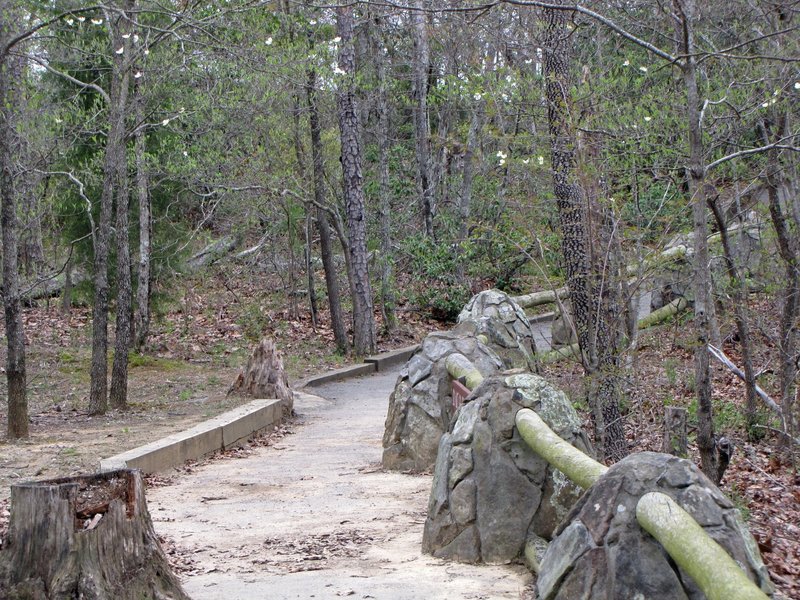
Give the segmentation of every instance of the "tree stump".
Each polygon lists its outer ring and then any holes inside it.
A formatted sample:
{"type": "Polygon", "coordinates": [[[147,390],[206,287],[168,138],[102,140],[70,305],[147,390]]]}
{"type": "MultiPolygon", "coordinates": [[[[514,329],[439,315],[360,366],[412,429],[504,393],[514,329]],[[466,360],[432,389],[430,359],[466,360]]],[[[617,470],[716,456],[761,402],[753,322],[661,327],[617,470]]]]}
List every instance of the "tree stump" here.
{"type": "Polygon", "coordinates": [[[268,338],[263,338],[254,351],[249,360],[244,371],[239,373],[228,393],[240,396],[267,399],[277,399],[281,400],[283,416],[291,416],[293,409],[293,393],[290,388],[280,352],[277,349],[273,341],[268,338]]]}
{"type": "Polygon", "coordinates": [[[11,512],[9,528],[0,556],[0,596],[12,599],[57,600],[78,598],[100,600],[133,600],[142,598],[188,600],[159,545],[146,504],[141,473],[135,470],[120,470],[104,473],[14,485],[11,489],[11,512]]]}
{"type": "Polygon", "coordinates": [[[668,406],[665,410],[664,435],[662,451],[667,454],[671,454],[675,456],[682,457],[688,456],[687,425],[687,409],[680,407],[668,406]]]}

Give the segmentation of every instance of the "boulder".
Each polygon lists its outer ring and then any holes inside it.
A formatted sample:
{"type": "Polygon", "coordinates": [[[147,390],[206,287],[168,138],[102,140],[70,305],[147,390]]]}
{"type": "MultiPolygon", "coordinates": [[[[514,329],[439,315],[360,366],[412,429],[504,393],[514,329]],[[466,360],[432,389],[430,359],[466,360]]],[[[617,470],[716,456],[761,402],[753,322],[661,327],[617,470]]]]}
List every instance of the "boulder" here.
{"type": "Polygon", "coordinates": [[[693,517],[715,541],[725,549],[763,591],[771,593],[773,588],[755,543],[736,508],[692,462],[669,455],[648,452],[631,455],[613,466],[583,495],[557,530],[557,535],[548,547],[541,562],[537,585],[540,600],[570,600],[576,598],[599,600],[642,597],[651,600],[700,600],[706,598],[695,584],[672,560],[660,544],[640,527],[636,518],[636,504],[645,493],[656,491],[668,495],[693,517]]]}
{"type": "Polygon", "coordinates": [[[429,471],[435,464],[439,440],[443,433],[448,430],[453,414],[451,379],[444,362],[449,355],[458,353],[467,357],[485,378],[503,369],[503,362],[493,350],[473,335],[473,323],[466,323],[449,332],[437,332],[429,334],[402,370],[390,398],[383,439],[383,465],[386,469],[418,472],[429,471]]]}
{"type": "Polygon", "coordinates": [[[491,376],[482,383],[459,410],[451,429],[441,437],[423,537],[423,551],[438,557],[466,562],[507,563],[520,556],[528,543],[550,539],[557,525],[576,501],[582,491],[530,449],[515,427],[515,415],[520,408],[529,408],[537,412],[557,434],[586,453],[591,453],[589,441],[582,430],[579,418],[566,396],[537,375],[526,373],[491,376]]]}
{"type": "Polygon", "coordinates": [[[485,336],[484,342],[491,347],[501,358],[506,368],[521,368],[535,372],[535,360],[536,348],[532,329],[524,311],[513,298],[498,290],[487,290],[474,295],[458,316],[458,323],[471,322],[475,324],[475,335],[485,336]]]}
{"type": "Polygon", "coordinates": [[[488,290],[475,295],[460,313],[458,325],[449,332],[438,332],[428,335],[419,349],[402,370],[390,399],[383,440],[383,466],[388,469],[406,471],[429,471],[434,467],[440,436],[449,429],[454,412],[450,376],[444,362],[449,355],[458,353],[470,360],[484,377],[509,369],[533,370],[535,366],[535,345],[532,330],[524,312],[514,300],[503,292],[488,290]]]}

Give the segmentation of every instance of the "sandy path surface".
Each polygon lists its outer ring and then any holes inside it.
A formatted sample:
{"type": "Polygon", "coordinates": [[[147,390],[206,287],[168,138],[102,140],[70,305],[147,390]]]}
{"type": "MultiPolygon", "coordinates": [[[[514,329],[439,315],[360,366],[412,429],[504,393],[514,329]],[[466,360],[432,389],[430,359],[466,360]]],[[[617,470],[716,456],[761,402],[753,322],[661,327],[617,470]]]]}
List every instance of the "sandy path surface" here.
{"type": "Polygon", "coordinates": [[[320,397],[302,395],[295,401],[300,423],[293,427],[294,433],[246,458],[213,462],[177,479],[174,485],[148,490],[148,502],[157,530],[193,553],[197,573],[183,576],[184,587],[194,599],[291,599],[301,598],[454,599],[529,598],[531,577],[522,566],[476,566],[448,563],[421,554],[420,545],[431,478],[380,471],[381,441],[388,400],[397,375],[390,372],[313,389],[320,397]]]}

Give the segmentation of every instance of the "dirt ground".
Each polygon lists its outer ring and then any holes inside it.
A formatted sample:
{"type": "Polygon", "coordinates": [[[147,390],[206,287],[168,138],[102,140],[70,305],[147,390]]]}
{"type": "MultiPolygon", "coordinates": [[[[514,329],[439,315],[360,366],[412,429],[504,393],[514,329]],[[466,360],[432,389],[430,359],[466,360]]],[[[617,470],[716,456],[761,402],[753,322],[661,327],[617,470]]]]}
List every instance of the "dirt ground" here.
{"type": "Polygon", "coordinates": [[[259,448],[239,460],[230,457],[212,461],[173,478],[169,485],[148,490],[148,502],[157,532],[164,537],[169,552],[176,555],[185,589],[196,600],[268,598],[276,599],[354,597],[398,600],[461,598],[469,599],[532,598],[530,573],[521,565],[479,566],[448,563],[421,554],[420,546],[432,476],[384,472],[380,466],[382,437],[387,405],[397,374],[393,371],[308,390],[320,396],[303,394],[296,399],[297,418],[287,434],[268,447],[259,448]]]}

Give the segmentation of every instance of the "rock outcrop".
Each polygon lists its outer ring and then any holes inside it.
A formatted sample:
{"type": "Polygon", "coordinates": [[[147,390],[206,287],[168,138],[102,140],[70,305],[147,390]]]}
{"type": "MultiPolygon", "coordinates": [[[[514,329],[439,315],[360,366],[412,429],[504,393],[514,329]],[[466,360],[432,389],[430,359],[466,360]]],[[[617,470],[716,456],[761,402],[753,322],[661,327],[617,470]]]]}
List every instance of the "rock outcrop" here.
{"type": "Polygon", "coordinates": [[[773,588],[755,543],[735,507],[691,461],[664,454],[638,452],[613,465],[579,501],[559,527],[556,538],[550,543],[541,562],[537,585],[540,600],[570,600],[577,598],[600,600],[641,597],[650,600],[700,600],[706,598],[695,584],[670,558],[661,545],[641,528],[636,519],[636,507],[639,499],[648,492],[657,491],[670,496],[699,523],[712,538],[725,548],[753,581],[769,594],[773,588]]]}
{"type": "Polygon", "coordinates": [[[466,404],[460,408],[453,425],[440,441],[423,537],[423,551],[439,557],[466,562],[506,563],[520,556],[526,544],[550,539],[557,525],[576,501],[582,491],[530,449],[515,428],[515,414],[523,407],[536,411],[558,435],[586,453],[592,453],[576,412],[565,395],[536,374],[524,373],[489,377],[475,390],[466,404]]]}

